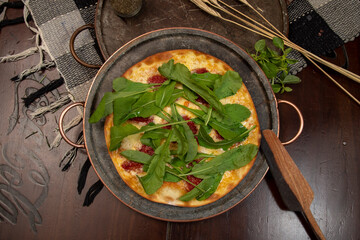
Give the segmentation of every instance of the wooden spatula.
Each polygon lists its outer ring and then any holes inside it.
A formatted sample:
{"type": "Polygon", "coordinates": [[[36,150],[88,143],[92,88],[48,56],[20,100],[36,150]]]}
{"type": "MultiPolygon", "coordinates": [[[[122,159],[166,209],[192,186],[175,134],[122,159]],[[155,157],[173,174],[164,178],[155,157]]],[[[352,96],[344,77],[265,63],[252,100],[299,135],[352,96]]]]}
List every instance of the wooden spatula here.
{"type": "Polygon", "coordinates": [[[262,132],[263,136],[261,143],[261,148],[265,155],[271,172],[273,176],[282,198],[289,210],[302,212],[308,221],[315,235],[319,239],[325,239],[323,234],[312,214],[310,206],[314,198],[314,193],[306,180],[282,144],[273,131],[269,130],[265,130],[262,132]]]}

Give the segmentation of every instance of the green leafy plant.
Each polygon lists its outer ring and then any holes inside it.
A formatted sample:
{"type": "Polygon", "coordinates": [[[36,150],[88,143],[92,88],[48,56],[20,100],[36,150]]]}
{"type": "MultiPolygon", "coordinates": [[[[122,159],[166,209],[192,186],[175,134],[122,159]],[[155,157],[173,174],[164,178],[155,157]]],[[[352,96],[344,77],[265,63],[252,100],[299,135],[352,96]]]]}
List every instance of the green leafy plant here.
{"type": "Polygon", "coordinates": [[[298,61],[293,59],[288,58],[288,54],[292,51],[292,48],[286,48],[285,50],[283,39],[276,37],[273,40],[273,45],[280,50],[281,50],[282,54],[280,54],[267,46],[265,40],[263,39],[255,43],[255,49],[256,53],[251,55],[254,59],[259,65],[262,69],[268,78],[271,84],[273,91],[277,93],[291,92],[293,90],[286,84],[296,84],[301,82],[300,78],[296,76],[289,74],[290,66],[292,64],[294,64],[298,61]]]}

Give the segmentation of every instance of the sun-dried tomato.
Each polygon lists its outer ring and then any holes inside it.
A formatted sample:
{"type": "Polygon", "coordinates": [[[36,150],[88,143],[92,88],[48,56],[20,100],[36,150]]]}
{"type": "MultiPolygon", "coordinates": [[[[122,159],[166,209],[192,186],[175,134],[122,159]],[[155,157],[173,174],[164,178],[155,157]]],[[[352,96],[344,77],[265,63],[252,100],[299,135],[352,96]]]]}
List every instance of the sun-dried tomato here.
{"type": "Polygon", "coordinates": [[[198,102],[208,107],[209,107],[209,103],[202,98],[203,97],[197,96],[199,97],[195,100],[198,102]]]}
{"type": "Polygon", "coordinates": [[[196,68],[198,69],[195,69],[192,71],[198,74],[202,74],[203,73],[210,72],[205,68],[196,68]]]}
{"type": "Polygon", "coordinates": [[[143,164],[131,161],[126,160],[126,161],[122,163],[121,167],[127,171],[138,170],[142,168],[143,164]]]}
{"type": "Polygon", "coordinates": [[[150,155],[152,156],[154,153],[154,149],[151,147],[146,145],[142,145],[139,151],[150,155]]]}
{"type": "MultiPolygon", "coordinates": [[[[192,134],[197,134],[198,129],[197,128],[194,122],[190,121],[188,122],[187,123],[187,124],[192,132],[194,133],[192,134]]],[[[190,117],[186,116],[183,116],[183,119],[186,120],[190,120],[190,117]]]]}
{"type": "Polygon", "coordinates": [[[172,129],[172,127],[173,126],[170,125],[162,127],[162,129],[172,129]]]}
{"type": "Polygon", "coordinates": [[[215,131],[215,135],[218,140],[224,140],[224,139],[219,133],[216,129],[215,131]]]}
{"type": "MultiPolygon", "coordinates": [[[[191,175],[187,176],[187,179],[192,183],[196,185],[198,185],[202,180],[202,179],[192,176],[194,175],[191,175]]],[[[194,187],[193,185],[187,182],[186,183],[186,189],[187,191],[191,191],[194,187]]]]}
{"type": "Polygon", "coordinates": [[[161,75],[155,75],[153,76],[149,77],[147,81],[150,84],[156,83],[160,83],[160,84],[166,81],[168,79],[161,75]]]}
{"type": "Polygon", "coordinates": [[[149,124],[151,122],[153,122],[153,117],[149,117],[145,118],[141,117],[135,117],[128,120],[140,123],[144,123],[149,124]]]}

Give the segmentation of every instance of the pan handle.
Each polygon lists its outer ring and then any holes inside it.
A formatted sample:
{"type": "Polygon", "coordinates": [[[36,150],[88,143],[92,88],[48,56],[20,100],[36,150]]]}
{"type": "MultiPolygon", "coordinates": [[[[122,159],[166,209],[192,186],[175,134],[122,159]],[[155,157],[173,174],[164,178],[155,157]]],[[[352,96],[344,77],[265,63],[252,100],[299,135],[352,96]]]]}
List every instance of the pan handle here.
{"type": "Polygon", "coordinates": [[[65,141],[70,145],[77,148],[85,148],[85,144],[78,144],[73,142],[67,137],[63,128],[63,121],[64,117],[69,110],[74,107],[79,106],[83,106],[84,108],[84,103],[82,102],[75,102],[66,107],[61,114],[59,120],[58,125],[59,123],[59,130],[60,134],[65,141]]]}
{"type": "Polygon", "coordinates": [[[74,48],[75,43],[75,39],[79,33],[86,29],[92,28],[96,28],[94,26],[94,24],[87,24],[80,27],[76,30],[75,31],[72,35],[70,39],[69,48],[70,46],[70,52],[76,61],[82,65],[89,68],[100,68],[101,66],[102,65],[98,65],[90,64],[85,62],[81,59],[78,56],[75,51],[75,46],[74,48]]]}
{"type": "Polygon", "coordinates": [[[299,117],[300,123],[299,129],[295,136],[291,139],[288,141],[282,143],[283,145],[287,145],[294,142],[300,135],[302,133],[304,125],[304,121],[303,116],[301,112],[298,107],[294,104],[288,101],[284,100],[277,100],[278,104],[284,103],[289,105],[295,109],[299,117]]]}

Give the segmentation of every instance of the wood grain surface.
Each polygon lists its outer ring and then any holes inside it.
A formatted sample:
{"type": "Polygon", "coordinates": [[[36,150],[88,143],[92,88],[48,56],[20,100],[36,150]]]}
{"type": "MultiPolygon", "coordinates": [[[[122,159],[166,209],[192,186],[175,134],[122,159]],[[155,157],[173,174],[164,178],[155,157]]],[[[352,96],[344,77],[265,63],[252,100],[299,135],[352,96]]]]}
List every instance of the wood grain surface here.
{"type": "MultiPolygon", "coordinates": [[[[61,158],[71,147],[63,141],[57,149],[49,150],[46,139],[52,142],[56,135],[53,131],[57,126],[56,121],[61,111],[46,115],[44,119],[31,120],[27,117],[30,110],[25,109],[21,99],[27,92],[42,86],[29,78],[18,84],[19,116],[14,130],[8,135],[9,119],[13,115],[16,85],[9,79],[38,61],[38,55],[17,62],[0,64],[0,106],[1,110],[0,129],[0,239],[193,239],[309,239],[313,237],[302,215],[287,211],[274,182],[273,176],[269,173],[250,196],[234,208],[216,217],[203,221],[187,223],[171,223],[155,220],[142,215],[128,208],[120,202],[105,189],[96,198],[91,207],[82,207],[85,194],[89,187],[98,180],[95,174],[91,169],[83,192],[80,196],[76,190],[79,171],[86,158],[86,153],[80,150],[75,161],[68,171],[62,172],[59,166],[61,158]]],[[[310,65],[297,75],[302,79],[302,83],[293,87],[293,92],[279,95],[278,98],[289,100],[298,106],[303,113],[305,125],[303,133],[297,141],[286,148],[313,190],[314,194],[311,211],[327,239],[360,239],[360,233],[360,177],[360,107],[344,94],[319,71],[310,65]]],[[[32,34],[24,25],[5,27],[0,31],[0,56],[21,51],[34,45],[32,34]]],[[[296,132],[298,124],[297,116],[293,110],[285,105],[280,105],[281,132],[280,139],[288,141],[296,132]]],[[[349,71],[360,74],[360,38],[345,45],[349,55],[349,71]]],[[[359,99],[360,91],[359,85],[335,73],[328,71],[359,99]]],[[[54,100],[57,94],[65,92],[65,88],[61,87],[57,92],[47,94],[45,98],[38,100],[36,104],[46,104],[54,100]]],[[[343,50],[337,49],[338,58],[329,60],[341,66],[344,62],[343,50]]],[[[51,80],[58,78],[57,71],[47,71],[42,74],[51,80]]],[[[23,14],[18,10],[7,10],[7,17],[12,18],[23,14]]],[[[70,132],[70,137],[75,138],[81,130],[80,126],[70,132]]]]}

